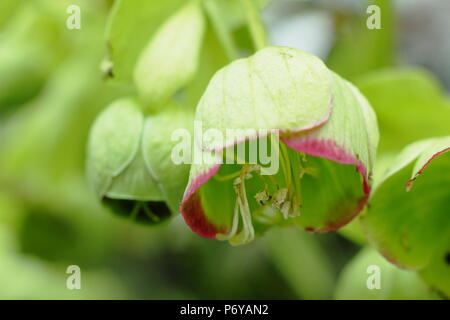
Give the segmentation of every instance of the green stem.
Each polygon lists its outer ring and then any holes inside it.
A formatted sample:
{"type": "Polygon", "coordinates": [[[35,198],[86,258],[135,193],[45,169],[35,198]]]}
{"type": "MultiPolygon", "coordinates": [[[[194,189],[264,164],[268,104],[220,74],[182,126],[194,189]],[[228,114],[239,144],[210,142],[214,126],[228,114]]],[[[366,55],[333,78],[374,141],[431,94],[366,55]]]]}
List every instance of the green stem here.
{"type": "Polygon", "coordinates": [[[301,171],[304,170],[303,167],[300,153],[299,152],[295,152],[295,154],[292,154],[293,159],[291,159],[291,163],[293,164],[292,169],[292,175],[294,187],[293,189],[294,191],[294,202],[293,200],[294,206],[294,211],[295,209],[294,215],[299,215],[301,210],[302,201],[301,188],[301,180],[302,176],[301,171]]]}
{"type": "Polygon", "coordinates": [[[146,215],[154,222],[157,222],[161,219],[150,210],[145,202],[142,203],[142,208],[143,208],[146,215]]]}
{"type": "Polygon", "coordinates": [[[263,24],[259,10],[255,4],[255,0],[241,0],[243,6],[246,14],[247,22],[253,41],[255,49],[259,50],[267,46],[268,44],[265,28],[263,24]]]}
{"type": "Polygon", "coordinates": [[[233,38],[229,27],[222,17],[223,17],[224,13],[220,12],[220,8],[218,6],[216,1],[208,0],[204,2],[205,9],[210,19],[218,38],[222,45],[229,59],[232,61],[238,58],[238,51],[237,47],[233,38]]]}

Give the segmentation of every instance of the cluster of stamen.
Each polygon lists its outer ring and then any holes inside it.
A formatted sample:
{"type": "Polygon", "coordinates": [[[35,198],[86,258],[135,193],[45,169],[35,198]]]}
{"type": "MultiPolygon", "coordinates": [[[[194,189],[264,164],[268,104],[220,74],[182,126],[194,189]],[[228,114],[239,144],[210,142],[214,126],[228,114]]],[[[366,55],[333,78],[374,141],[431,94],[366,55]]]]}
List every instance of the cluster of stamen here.
{"type": "Polygon", "coordinates": [[[260,206],[258,213],[253,218],[261,223],[269,224],[273,223],[273,218],[281,213],[282,217],[286,219],[299,216],[301,205],[300,180],[308,170],[303,167],[302,162],[306,161],[304,154],[296,153],[289,154],[285,146],[281,146],[280,151],[280,164],[283,171],[284,183],[285,187],[281,188],[272,176],[261,175],[261,166],[254,164],[246,164],[242,166],[241,170],[230,175],[228,175],[226,180],[233,179],[233,187],[236,195],[236,199],[233,218],[231,228],[228,234],[219,235],[218,238],[222,240],[229,240],[231,244],[243,244],[251,241],[255,238],[255,233],[252,221],[252,215],[247,197],[246,186],[246,180],[252,179],[254,174],[258,175],[264,182],[265,188],[254,195],[255,200],[260,206]],[[276,191],[271,194],[268,185],[267,180],[276,186],[276,191]],[[241,231],[239,231],[239,220],[243,221],[241,231]],[[289,157],[297,157],[295,160],[289,157]]]}

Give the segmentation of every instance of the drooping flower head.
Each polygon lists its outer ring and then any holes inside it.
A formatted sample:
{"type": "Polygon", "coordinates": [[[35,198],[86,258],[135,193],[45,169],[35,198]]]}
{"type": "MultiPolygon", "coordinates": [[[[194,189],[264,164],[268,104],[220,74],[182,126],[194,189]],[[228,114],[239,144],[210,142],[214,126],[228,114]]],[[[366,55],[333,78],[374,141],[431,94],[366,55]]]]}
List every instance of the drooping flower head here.
{"type": "Polygon", "coordinates": [[[101,201],[115,212],[146,224],[155,224],[165,221],[178,211],[177,205],[182,195],[183,189],[187,180],[189,167],[183,164],[175,165],[171,159],[171,152],[173,145],[170,138],[173,130],[184,127],[187,131],[191,127],[192,117],[189,110],[175,105],[169,106],[157,114],[145,115],[135,98],[123,98],[114,102],[99,115],[92,128],[88,145],[87,169],[90,182],[101,201]]]}
{"type": "Polygon", "coordinates": [[[312,232],[326,232],[335,230],[347,223],[363,209],[370,191],[371,175],[378,138],[378,132],[375,115],[369,104],[356,88],[332,72],[316,57],[299,50],[282,47],[270,47],[259,51],[251,57],[238,60],[218,71],[209,84],[197,107],[196,120],[202,123],[203,129],[215,132],[197,143],[203,159],[216,159],[212,162],[194,163],[191,167],[190,178],[180,209],[185,220],[192,230],[205,237],[229,240],[233,244],[245,244],[272,225],[298,225],[312,232]],[[269,169],[261,154],[268,144],[270,150],[266,153],[276,164],[269,169]]]}

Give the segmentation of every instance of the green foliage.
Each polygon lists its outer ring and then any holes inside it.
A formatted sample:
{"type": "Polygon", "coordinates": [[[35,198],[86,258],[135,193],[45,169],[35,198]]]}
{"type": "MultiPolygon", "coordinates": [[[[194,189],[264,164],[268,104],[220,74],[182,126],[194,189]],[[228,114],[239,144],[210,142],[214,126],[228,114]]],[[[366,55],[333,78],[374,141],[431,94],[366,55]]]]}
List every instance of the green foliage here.
{"type": "Polygon", "coordinates": [[[368,73],[356,79],[356,84],[371,103],[377,113],[379,123],[382,128],[381,132],[380,151],[398,151],[406,145],[420,139],[449,134],[450,105],[447,97],[435,78],[427,72],[418,68],[390,68],[368,73]]]}
{"type": "Polygon", "coordinates": [[[355,18],[348,14],[342,14],[338,13],[335,17],[335,23],[337,31],[337,40],[328,58],[327,65],[333,70],[345,78],[352,78],[370,71],[394,65],[394,27],[395,29],[394,21],[393,2],[389,0],[377,0],[373,1],[364,1],[367,5],[361,5],[361,8],[367,8],[369,4],[374,4],[380,7],[381,19],[381,29],[369,29],[365,26],[368,15],[361,11],[355,18]]]}
{"type": "Polygon", "coordinates": [[[447,151],[450,147],[450,137],[444,137],[420,141],[407,146],[391,163],[381,180],[377,182],[376,190],[370,201],[370,206],[363,218],[364,227],[370,240],[387,259],[400,266],[419,270],[423,270],[433,287],[441,291],[448,296],[450,283],[449,273],[450,269],[447,256],[449,252],[450,226],[448,218],[448,208],[450,204],[450,195],[448,185],[450,178],[450,155],[447,151]]]}

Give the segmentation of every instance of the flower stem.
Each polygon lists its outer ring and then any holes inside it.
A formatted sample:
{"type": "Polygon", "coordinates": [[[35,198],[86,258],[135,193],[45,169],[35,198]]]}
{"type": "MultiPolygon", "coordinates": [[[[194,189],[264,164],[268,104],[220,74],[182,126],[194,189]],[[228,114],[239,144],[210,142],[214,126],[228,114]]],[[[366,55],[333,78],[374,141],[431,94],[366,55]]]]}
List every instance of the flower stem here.
{"type": "Polygon", "coordinates": [[[301,187],[301,180],[303,173],[303,167],[301,157],[301,153],[295,152],[292,156],[292,168],[293,186],[294,184],[293,191],[294,192],[293,199],[293,210],[294,208],[293,216],[299,216],[300,214],[302,204],[301,187]]]}
{"type": "Polygon", "coordinates": [[[230,28],[224,20],[223,18],[223,14],[218,6],[216,1],[204,1],[205,10],[210,18],[212,24],[216,34],[225,51],[228,58],[232,61],[238,58],[238,50],[230,30],[230,28]]]}
{"type": "Polygon", "coordinates": [[[259,10],[255,4],[255,0],[241,0],[244,10],[246,14],[247,22],[253,41],[255,49],[259,50],[267,46],[268,44],[266,33],[261,17],[259,10]]]}

